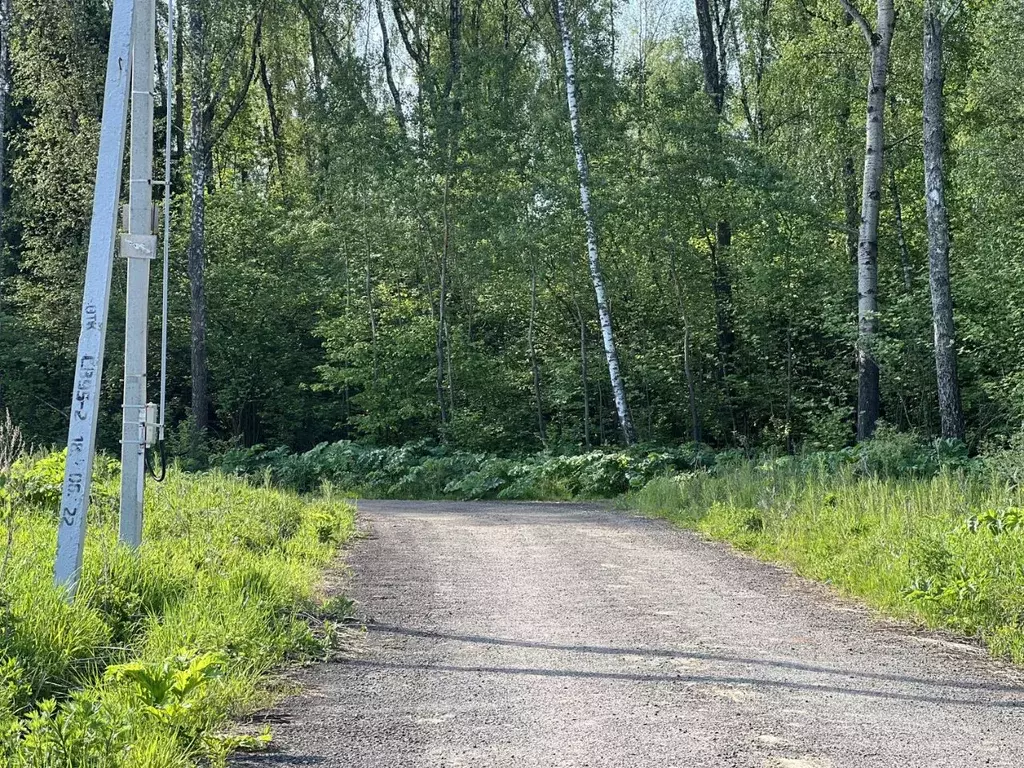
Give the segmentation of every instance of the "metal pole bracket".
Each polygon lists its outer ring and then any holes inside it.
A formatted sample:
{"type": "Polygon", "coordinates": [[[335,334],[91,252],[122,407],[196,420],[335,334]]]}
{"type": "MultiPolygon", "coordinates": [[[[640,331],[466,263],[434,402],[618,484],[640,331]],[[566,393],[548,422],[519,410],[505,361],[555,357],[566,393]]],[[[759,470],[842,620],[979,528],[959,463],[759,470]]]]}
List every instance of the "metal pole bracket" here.
{"type": "Polygon", "coordinates": [[[159,238],[155,235],[129,234],[121,234],[121,242],[120,253],[123,258],[152,260],[156,258],[156,252],[159,238]]]}

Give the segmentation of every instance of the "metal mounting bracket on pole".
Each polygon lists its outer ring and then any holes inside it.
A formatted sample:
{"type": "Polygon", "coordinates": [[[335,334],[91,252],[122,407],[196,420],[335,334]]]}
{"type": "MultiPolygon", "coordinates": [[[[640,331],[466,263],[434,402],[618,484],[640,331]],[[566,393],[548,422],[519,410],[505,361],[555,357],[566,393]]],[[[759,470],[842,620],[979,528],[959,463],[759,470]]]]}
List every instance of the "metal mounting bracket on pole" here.
{"type": "Polygon", "coordinates": [[[105,86],[105,93],[82,312],[68,440],[68,451],[60,512],[54,581],[74,596],[81,572],[95,446],[105,342],[107,326],[127,124],[130,63],[135,0],[114,0],[105,86]]]}

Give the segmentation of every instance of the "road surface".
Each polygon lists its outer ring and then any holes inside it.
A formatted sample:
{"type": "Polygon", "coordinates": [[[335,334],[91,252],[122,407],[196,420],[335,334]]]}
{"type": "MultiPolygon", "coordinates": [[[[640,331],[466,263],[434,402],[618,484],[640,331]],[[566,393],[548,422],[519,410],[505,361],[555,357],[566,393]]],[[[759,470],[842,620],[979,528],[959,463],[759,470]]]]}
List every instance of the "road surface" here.
{"type": "Polygon", "coordinates": [[[587,505],[363,502],[358,506],[367,534],[348,556],[353,570],[347,587],[368,627],[350,658],[301,672],[303,692],[270,715],[278,751],[242,759],[239,766],[321,766],[325,768],[715,768],[921,768],[1024,765],[1024,685],[1018,672],[969,647],[871,618],[870,613],[776,567],[765,565],[667,525],[587,505]]]}

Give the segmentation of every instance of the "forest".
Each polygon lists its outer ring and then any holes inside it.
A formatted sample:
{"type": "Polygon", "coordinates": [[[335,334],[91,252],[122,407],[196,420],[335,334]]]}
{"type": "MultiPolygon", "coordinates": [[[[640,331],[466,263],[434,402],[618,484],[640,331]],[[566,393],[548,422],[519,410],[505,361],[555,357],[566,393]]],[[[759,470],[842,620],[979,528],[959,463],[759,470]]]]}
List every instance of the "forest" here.
{"type": "MultiPolygon", "coordinates": [[[[784,451],[833,450],[873,436],[876,426],[965,442],[974,451],[1008,441],[1024,421],[1024,235],[1019,226],[1024,148],[1024,5],[1009,0],[701,0],[679,4],[665,0],[189,0],[176,5],[179,56],[174,72],[174,226],[169,379],[174,449],[185,453],[200,444],[288,446],[298,452],[337,439],[387,446],[419,441],[503,454],[638,443],[784,451]]],[[[58,444],[66,436],[111,10],[104,0],[0,0],[0,232],[0,399],[31,445],[58,444]]],[[[101,446],[118,445],[124,268],[117,268],[105,375],[101,446]]]]}

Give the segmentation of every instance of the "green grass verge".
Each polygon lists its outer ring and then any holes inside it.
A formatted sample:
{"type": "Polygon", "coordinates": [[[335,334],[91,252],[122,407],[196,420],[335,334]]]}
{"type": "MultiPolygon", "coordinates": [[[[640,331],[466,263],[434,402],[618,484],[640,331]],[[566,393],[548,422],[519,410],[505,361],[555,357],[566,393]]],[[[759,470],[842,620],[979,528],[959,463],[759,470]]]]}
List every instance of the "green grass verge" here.
{"type": "Polygon", "coordinates": [[[719,471],[655,479],[627,502],[647,515],[662,517],[770,561],[784,563],[803,576],[822,581],[893,616],[917,620],[985,641],[993,652],[1024,664],[1024,517],[1021,494],[994,476],[944,471],[932,478],[890,479],[857,476],[852,469],[807,471],[782,462],[759,465],[749,463],[719,471]]]}
{"type": "Polygon", "coordinates": [[[325,647],[306,620],[322,570],[354,530],[353,510],[348,504],[329,498],[309,499],[214,474],[191,476],[172,473],[163,485],[151,484],[145,523],[145,543],[136,557],[116,545],[116,464],[104,463],[95,482],[83,581],[77,600],[70,605],[51,583],[62,461],[59,456],[22,460],[0,482],[0,765],[10,768],[178,768],[222,763],[230,750],[259,741],[228,734],[229,722],[268,703],[267,674],[289,659],[322,653],[325,647]]]}

